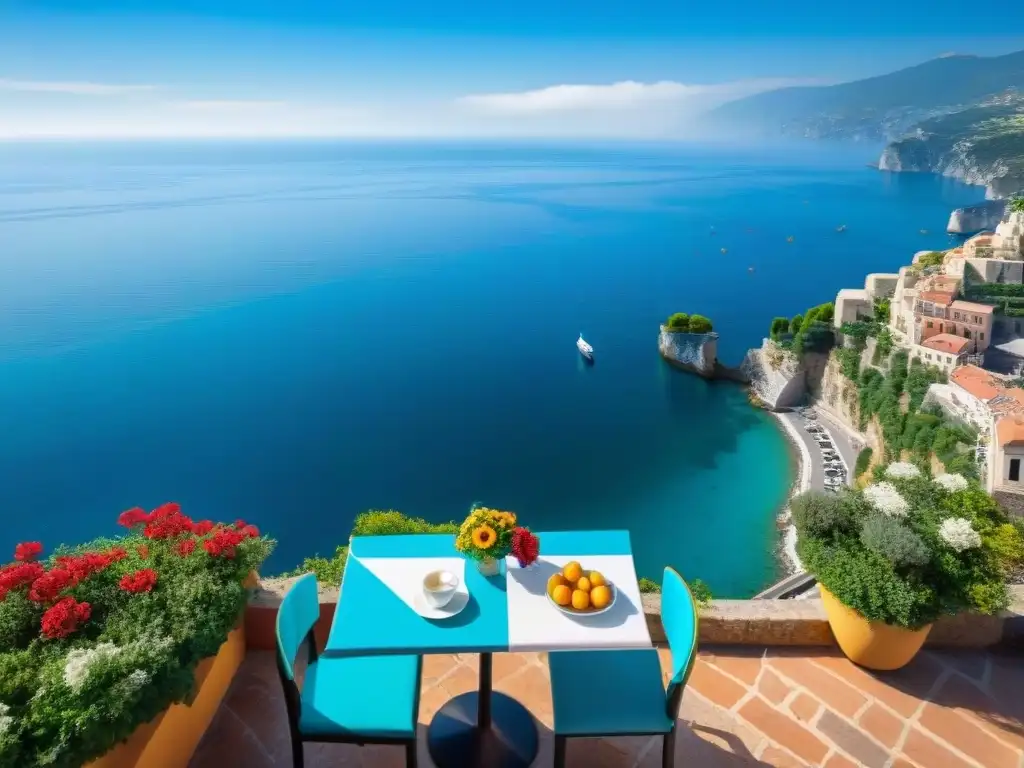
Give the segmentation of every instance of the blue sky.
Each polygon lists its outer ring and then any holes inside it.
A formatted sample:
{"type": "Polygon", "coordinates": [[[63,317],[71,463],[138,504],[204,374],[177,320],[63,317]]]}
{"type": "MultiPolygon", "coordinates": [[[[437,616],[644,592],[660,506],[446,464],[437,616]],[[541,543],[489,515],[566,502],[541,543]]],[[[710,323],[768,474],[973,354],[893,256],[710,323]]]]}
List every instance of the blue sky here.
{"type": "Polygon", "coordinates": [[[458,0],[247,0],[107,1],[6,0],[0,3],[0,137],[63,136],[221,136],[240,135],[462,136],[575,135],[662,137],[683,131],[691,116],[727,99],[791,83],[844,81],[889,71],[949,52],[995,55],[1024,48],[1024,6],[1003,3],[998,16],[968,13],[961,1],[937,0],[929,3],[865,0],[853,6],[809,0],[739,0],[693,3],[646,0],[518,0],[514,4],[458,0]]]}

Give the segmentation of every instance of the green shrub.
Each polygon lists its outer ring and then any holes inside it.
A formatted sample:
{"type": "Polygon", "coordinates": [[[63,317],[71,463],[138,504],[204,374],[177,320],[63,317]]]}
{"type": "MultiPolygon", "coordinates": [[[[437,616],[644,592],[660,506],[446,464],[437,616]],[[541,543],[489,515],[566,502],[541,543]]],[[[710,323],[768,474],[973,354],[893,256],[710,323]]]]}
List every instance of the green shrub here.
{"type": "Polygon", "coordinates": [[[856,381],[860,371],[861,351],[854,348],[841,348],[836,351],[836,356],[840,364],[843,375],[852,381],[856,381]]]}
{"type": "Polygon", "coordinates": [[[778,317],[773,319],[771,324],[769,337],[772,339],[777,341],[782,335],[788,333],[790,321],[785,317],[778,317]]]}
{"type": "Polygon", "coordinates": [[[691,333],[710,333],[713,329],[711,321],[702,315],[694,314],[689,318],[689,328],[691,333]]]}
{"type": "Polygon", "coordinates": [[[805,566],[836,599],[870,620],[915,629],[935,621],[939,616],[969,610],[991,614],[1003,609],[1009,601],[1004,576],[1020,554],[1015,537],[1006,528],[1009,521],[993,499],[975,486],[954,493],[924,476],[908,479],[887,478],[883,467],[875,475],[886,480],[861,491],[847,491],[858,530],[852,533],[846,525],[824,524],[821,512],[815,516],[793,514],[798,533],[798,552],[805,566]]]}
{"type": "Polygon", "coordinates": [[[76,768],[101,756],[174,703],[185,701],[192,694],[198,662],[215,655],[240,619],[248,597],[242,582],[267,558],[275,543],[241,521],[233,525],[191,521],[175,504],[165,504],[150,514],[136,508],[122,514],[120,522],[131,530],[128,535],[55,551],[44,563],[16,552],[22,562],[0,566],[7,578],[0,579],[0,701],[4,706],[0,748],[0,767],[43,766],[76,768]],[[9,578],[20,573],[31,578],[9,578]]]}
{"type": "Polygon", "coordinates": [[[871,461],[873,450],[871,447],[866,447],[860,451],[856,460],[854,472],[854,477],[858,477],[867,471],[871,461]]]}
{"type": "Polygon", "coordinates": [[[878,365],[889,356],[894,347],[894,340],[888,328],[882,327],[878,332],[876,336],[876,346],[873,359],[873,363],[878,365]]]}
{"type": "Polygon", "coordinates": [[[657,582],[647,577],[640,577],[638,580],[638,585],[641,593],[660,593],[661,589],[661,585],[657,582]]]}
{"type": "Polygon", "coordinates": [[[670,316],[666,322],[666,326],[673,331],[682,332],[689,332],[690,326],[690,316],[685,313],[675,313],[670,316]]]}
{"type": "Polygon", "coordinates": [[[800,313],[792,318],[789,329],[790,333],[795,335],[795,334],[799,333],[803,324],[804,317],[800,313]]]}
{"type": "Polygon", "coordinates": [[[846,496],[817,490],[808,490],[794,497],[790,503],[790,510],[794,523],[799,530],[806,530],[818,536],[826,536],[839,532],[851,532],[855,527],[855,511],[846,496]]]}
{"type": "Polygon", "coordinates": [[[943,265],[942,264],[945,257],[945,253],[941,251],[933,251],[921,256],[917,261],[916,266],[923,268],[943,265]]]}
{"type": "Polygon", "coordinates": [[[1007,207],[1009,211],[1017,213],[1024,213],[1024,196],[1015,196],[1009,199],[1007,207]]]}
{"type": "Polygon", "coordinates": [[[867,337],[874,335],[874,330],[872,325],[866,322],[860,321],[843,323],[839,331],[844,335],[856,339],[861,342],[865,341],[867,337]]]}
{"type": "MultiPolygon", "coordinates": [[[[713,598],[710,588],[701,579],[693,579],[686,582],[694,599],[697,604],[698,608],[703,609],[707,608],[713,598]]],[[[661,593],[661,586],[658,582],[646,577],[639,577],[638,582],[640,592],[646,594],[656,594],[661,593]]]]}

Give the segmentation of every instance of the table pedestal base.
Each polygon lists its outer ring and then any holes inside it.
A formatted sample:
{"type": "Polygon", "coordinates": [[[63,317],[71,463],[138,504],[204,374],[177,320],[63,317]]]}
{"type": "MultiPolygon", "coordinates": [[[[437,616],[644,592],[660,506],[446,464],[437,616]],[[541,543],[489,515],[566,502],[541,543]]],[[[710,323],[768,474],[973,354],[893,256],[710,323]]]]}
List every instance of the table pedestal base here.
{"type": "Polygon", "coordinates": [[[479,729],[477,725],[481,693],[471,692],[452,698],[437,712],[428,729],[428,747],[430,756],[438,768],[529,768],[538,753],[538,736],[536,726],[530,712],[516,700],[502,693],[490,692],[490,724],[479,729]]]}

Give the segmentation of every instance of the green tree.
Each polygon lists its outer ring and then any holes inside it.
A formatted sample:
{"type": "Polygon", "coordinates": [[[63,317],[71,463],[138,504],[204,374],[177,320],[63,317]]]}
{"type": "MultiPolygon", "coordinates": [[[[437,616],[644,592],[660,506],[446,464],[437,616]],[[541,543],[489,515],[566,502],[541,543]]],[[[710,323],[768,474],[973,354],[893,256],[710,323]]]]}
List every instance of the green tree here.
{"type": "Polygon", "coordinates": [[[803,315],[798,314],[792,318],[789,329],[791,334],[798,334],[802,326],[804,320],[803,315]]]}
{"type": "Polygon", "coordinates": [[[712,332],[713,328],[711,321],[707,318],[699,314],[695,314],[689,317],[689,328],[691,333],[707,333],[712,332]]]}
{"type": "Polygon", "coordinates": [[[777,341],[780,337],[788,332],[790,323],[789,319],[785,317],[777,317],[772,320],[770,331],[770,338],[777,341]]]}
{"type": "Polygon", "coordinates": [[[1020,213],[1024,213],[1024,196],[1016,196],[1011,198],[1008,204],[1008,208],[1011,212],[1020,213]]]}
{"type": "Polygon", "coordinates": [[[690,326],[691,320],[689,315],[685,313],[675,313],[669,317],[666,323],[667,327],[672,330],[682,332],[686,332],[690,330],[690,326]]]}

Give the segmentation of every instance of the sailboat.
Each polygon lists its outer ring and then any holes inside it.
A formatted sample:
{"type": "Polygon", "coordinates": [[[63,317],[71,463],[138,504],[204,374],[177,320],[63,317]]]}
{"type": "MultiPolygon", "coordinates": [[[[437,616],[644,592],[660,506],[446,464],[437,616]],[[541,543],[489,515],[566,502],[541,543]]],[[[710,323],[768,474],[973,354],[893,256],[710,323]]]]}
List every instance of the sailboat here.
{"type": "Polygon", "coordinates": [[[592,346],[584,340],[582,333],[581,333],[577,341],[576,345],[581,355],[588,360],[593,360],[593,353],[594,351],[592,346]]]}

